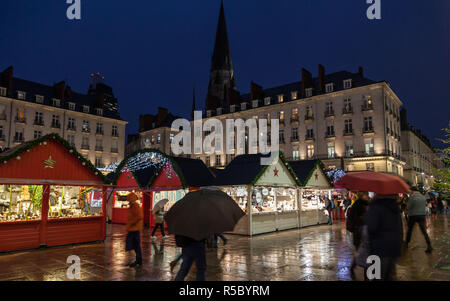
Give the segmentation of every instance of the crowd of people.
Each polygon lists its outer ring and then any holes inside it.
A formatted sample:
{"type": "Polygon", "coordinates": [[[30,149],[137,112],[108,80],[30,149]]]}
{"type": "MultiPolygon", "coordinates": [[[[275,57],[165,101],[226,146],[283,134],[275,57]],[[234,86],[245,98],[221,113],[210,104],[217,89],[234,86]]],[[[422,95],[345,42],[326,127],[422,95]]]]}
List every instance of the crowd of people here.
{"type": "MultiPolygon", "coordinates": [[[[375,195],[371,199],[368,192],[357,192],[351,200],[346,212],[346,227],[353,237],[353,244],[356,251],[351,270],[351,274],[354,279],[356,266],[368,267],[366,260],[368,255],[376,255],[380,258],[381,268],[381,280],[393,280],[396,262],[402,254],[403,248],[408,248],[415,224],[418,225],[427,245],[425,253],[431,253],[433,249],[427,231],[427,215],[430,214],[434,216],[438,213],[447,214],[447,201],[439,195],[429,193],[430,199],[421,193],[417,187],[411,187],[410,194],[396,195],[375,195]],[[403,228],[404,223],[407,230],[405,239],[403,228]]],[[[366,270],[364,275],[367,280],[366,270]]]]}

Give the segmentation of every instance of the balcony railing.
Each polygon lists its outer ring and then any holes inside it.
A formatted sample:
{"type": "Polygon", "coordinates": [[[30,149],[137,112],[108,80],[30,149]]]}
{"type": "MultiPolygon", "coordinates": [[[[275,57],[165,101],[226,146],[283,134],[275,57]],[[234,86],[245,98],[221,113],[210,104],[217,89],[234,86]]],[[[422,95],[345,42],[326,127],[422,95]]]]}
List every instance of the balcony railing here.
{"type": "Polygon", "coordinates": [[[76,131],[76,126],[74,125],[68,125],[67,130],[72,131],[76,131]]]}
{"type": "Polygon", "coordinates": [[[335,135],[334,131],[332,132],[326,132],[325,134],[325,138],[331,138],[335,137],[335,135]]]}
{"type": "Polygon", "coordinates": [[[90,146],[85,144],[82,144],[81,147],[81,149],[85,150],[89,150],[90,148],[90,146]]]}
{"type": "Polygon", "coordinates": [[[82,131],[82,132],[86,133],[90,133],[91,132],[90,128],[84,128],[83,126],[82,131]]]}
{"type": "Polygon", "coordinates": [[[324,117],[331,117],[335,115],[334,112],[334,110],[326,110],[324,114],[324,117]]]}
{"type": "Polygon", "coordinates": [[[0,135],[0,141],[5,141],[5,135],[0,135]]]}
{"type": "Polygon", "coordinates": [[[312,115],[305,115],[305,121],[308,120],[314,120],[314,116],[312,115]]]}
{"type": "Polygon", "coordinates": [[[51,126],[53,128],[59,128],[57,129],[61,128],[61,124],[59,123],[52,123],[51,126]]]}
{"type": "Polygon", "coordinates": [[[298,116],[292,116],[291,119],[291,123],[296,122],[300,121],[299,120],[298,116]]]}
{"type": "Polygon", "coordinates": [[[14,137],[14,143],[23,143],[24,142],[24,138],[22,137],[14,137]]]}
{"type": "Polygon", "coordinates": [[[351,107],[344,107],[342,113],[343,114],[352,114],[353,112],[353,108],[351,107]]]}
{"type": "Polygon", "coordinates": [[[374,133],[374,128],[372,127],[363,127],[362,131],[364,132],[362,133],[374,133]]]}
{"type": "Polygon", "coordinates": [[[26,123],[26,118],[23,118],[15,117],[15,122],[18,123],[26,123]]]}
{"type": "Polygon", "coordinates": [[[97,128],[96,133],[96,135],[104,135],[104,131],[102,130],[98,130],[97,128]]]}
{"type": "Polygon", "coordinates": [[[111,153],[118,153],[118,148],[111,148],[111,153]]]}
{"type": "Polygon", "coordinates": [[[368,111],[373,110],[373,104],[366,104],[362,105],[362,111],[368,111]]]}
{"type": "Polygon", "coordinates": [[[294,136],[292,137],[291,138],[291,142],[298,142],[299,141],[299,137],[298,136],[294,136]]]}
{"type": "Polygon", "coordinates": [[[95,151],[103,151],[103,146],[95,146],[95,151]]]}
{"type": "Polygon", "coordinates": [[[348,130],[344,130],[343,135],[346,136],[350,136],[354,134],[352,129],[348,130]]]}
{"type": "Polygon", "coordinates": [[[119,134],[116,132],[112,132],[112,137],[119,137],[119,134]]]}
{"type": "Polygon", "coordinates": [[[305,137],[305,141],[314,140],[314,136],[312,135],[306,135],[305,137]]]}
{"type": "Polygon", "coordinates": [[[44,126],[44,121],[41,119],[35,119],[34,121],[34,125],[39,126],[44,126]]]}

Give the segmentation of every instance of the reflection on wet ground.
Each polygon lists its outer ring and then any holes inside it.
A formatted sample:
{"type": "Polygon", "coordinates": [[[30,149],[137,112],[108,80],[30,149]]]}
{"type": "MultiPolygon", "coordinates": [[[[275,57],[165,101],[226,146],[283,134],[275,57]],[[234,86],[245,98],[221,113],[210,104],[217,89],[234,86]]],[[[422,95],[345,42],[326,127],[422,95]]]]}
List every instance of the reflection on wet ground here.
{"type": "MultiPolygon", "coordinates": [[[[325,225],[261,235],[250,238],[241,236],[229,235],[228,245],[207,251],[207,280],[231,281],[250,280],[290,280],[351,280],[349,270],[351,265],[353,249],[350,234],[346,232],[344,222],[331,226],[325,225]]],[[[125,266],[134,259],[124,251],[125,230],[123,225],[108,226],[108,236],[106,242],[43,249],[0,255],[0,280],[67,280],[66,272],[69,265],[66,261],[69,255],[78,255],[81,260],[81,280],[137,280],[141,281],[164,280],[173,280],[179,266],[172,273],[168,263],[178,256],[181,250],[176,247],[173,237],[164,240],[159,236],[153,243],[150,238],[148,229],[144,230],[142,240],[144,258],[142,268],[138,269],[129,268],[125,266]]],[[[397,265],[396,279],[401,280],[450,280],[450,231],[447,217],[439,216],[430,223],[429,233],[434,249],[432,254],[425,254],[426,243],[417,226],[414,231],[412,241],[397,265]]],[[[186,280],[195,280],[195,267],[193,267],[186,280]]]]}

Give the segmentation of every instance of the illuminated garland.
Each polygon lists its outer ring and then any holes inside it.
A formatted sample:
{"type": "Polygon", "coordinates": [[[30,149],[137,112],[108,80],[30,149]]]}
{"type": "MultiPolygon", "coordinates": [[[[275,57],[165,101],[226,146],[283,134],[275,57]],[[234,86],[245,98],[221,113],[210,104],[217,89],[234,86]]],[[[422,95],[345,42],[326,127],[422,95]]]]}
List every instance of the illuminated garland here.
{"type": "Polygon", "coordinates": [[[341,177],[342,177],[347,173],[344,170],[340,169],[334,169],[326,172],[327,176],[334,182],[338,181],[341,177]]]}

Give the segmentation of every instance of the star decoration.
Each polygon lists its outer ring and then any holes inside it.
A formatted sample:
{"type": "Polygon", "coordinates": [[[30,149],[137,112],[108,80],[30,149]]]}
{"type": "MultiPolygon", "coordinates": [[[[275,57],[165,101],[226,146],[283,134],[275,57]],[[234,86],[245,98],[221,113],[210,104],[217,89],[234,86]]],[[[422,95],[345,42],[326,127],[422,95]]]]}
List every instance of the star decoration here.
{"type": "Polygon", "coordinates": [[[47,168],[52,168],[53,170],[55,163],[56,165],[56,161],[52,159],[51,154],[47,160],[43,160],[44,165],[44,169],[47,168]]]}
{"type": "Polygon", "coordinates": [[[278,176],[278,172],[279,172],[276,168],[272,171],[274,172],[274,176],[278,176]]]}

